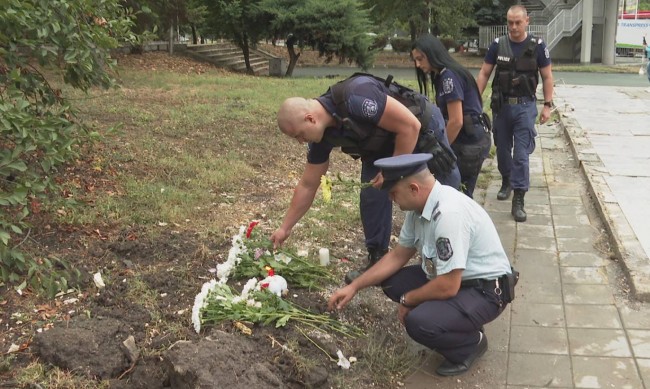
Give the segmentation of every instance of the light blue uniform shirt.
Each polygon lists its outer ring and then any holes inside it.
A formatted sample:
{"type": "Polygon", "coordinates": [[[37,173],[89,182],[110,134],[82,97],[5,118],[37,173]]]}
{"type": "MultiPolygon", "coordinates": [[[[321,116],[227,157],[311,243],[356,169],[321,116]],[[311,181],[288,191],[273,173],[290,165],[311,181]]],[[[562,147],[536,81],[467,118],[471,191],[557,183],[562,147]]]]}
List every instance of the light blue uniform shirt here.
{"type": "Polygon", "coordinates": [[[455,189],[436,182],[428,198],[422,214],[412,211],[406,213],[405,220],[400,233],[399,244],[408,248],[416,248],[422,257],[422,268],[429,279],[448,273],[455,269],[463,269],[462,280],[482,278],[483,279],[494,279],[511,272],[510,264],[495,227],[487,212],[476,202],[455,189]]]}

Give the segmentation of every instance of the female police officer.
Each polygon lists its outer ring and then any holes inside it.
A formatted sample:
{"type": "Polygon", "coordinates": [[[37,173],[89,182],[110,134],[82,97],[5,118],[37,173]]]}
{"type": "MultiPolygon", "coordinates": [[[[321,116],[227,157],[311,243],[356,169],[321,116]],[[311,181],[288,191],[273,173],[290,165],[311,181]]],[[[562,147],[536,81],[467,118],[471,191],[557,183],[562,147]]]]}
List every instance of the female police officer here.
{"type": "Polygon", "coordinates": [[[475,81],[472,75],[452,58],[442,43],[430,33],[421,36],[414,42],[411,55],[415,63],[418,82],[420,91],[428,95],[427,76],[429,76],[436,93],[436,104],[440,108],[446,123],[446,133],[450,144],[456,155],[461,177],[462,191],[471,198],[472,196],[482,164],[489,152],[491,145],[491,140],[489,130],[489,118],[483,114],[482,101],[475,81]]]}

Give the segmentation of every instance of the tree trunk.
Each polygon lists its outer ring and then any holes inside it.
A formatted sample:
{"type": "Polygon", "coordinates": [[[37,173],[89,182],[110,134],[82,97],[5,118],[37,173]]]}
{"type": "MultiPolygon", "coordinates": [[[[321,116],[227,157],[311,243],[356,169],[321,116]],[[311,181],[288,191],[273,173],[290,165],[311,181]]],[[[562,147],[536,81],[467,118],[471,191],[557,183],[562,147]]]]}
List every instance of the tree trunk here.
{"type": "Polygon", "coordinates": [[[413,42],[417,39],[418,35],[417,29],[414,21],[413,20],[409,20],[409,27],[411,39],[412,43],[413,42]]]}
{"type": "Polygon", "coordinates": [[[173,55],[173,49],[174,41],[173,43],[174,34],[173,21],[170,26],[169,33],[169,54],[172,55],[173,55]]]}
{"type": "Polygon", "coordinates": [[[242,46],[246,69],[247,74],[255,75],[254,74],[254,72],[250,64],[250,51],[248,35],[245,32],[242,37],[242,46]]]}
{"type": "Polygon", "coordinates": [[[194,24],[191,24],[192,38],[193,44],[195,44],[195,46],[198,42],[198,40],[196,28],[194,24]]]}
{"type": "Polygon", "coordinates": [[[289,59],[290,59],[285,76],[286,77],[291,77],[294,69],[301,54],[302,53],[296,53],[294,46],[294,40],[290,39],[289,38],[286,42],[287,49],[289,54],[289,59]]]}

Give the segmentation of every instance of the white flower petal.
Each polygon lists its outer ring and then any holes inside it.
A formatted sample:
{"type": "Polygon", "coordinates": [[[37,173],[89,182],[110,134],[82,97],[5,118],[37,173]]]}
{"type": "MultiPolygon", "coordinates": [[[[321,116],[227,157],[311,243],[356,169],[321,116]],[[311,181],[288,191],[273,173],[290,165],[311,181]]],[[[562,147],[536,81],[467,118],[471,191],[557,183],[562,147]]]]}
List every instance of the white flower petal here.
{"type": "Polygon", "coordinates": [[[339,360],[337,363],[338,366],[341,366],[342,369],[346,369],[346,370],[350,368],[350,361],[347,360],[344,356],[341,350],[338,350],[337,353],[339,360]]]}

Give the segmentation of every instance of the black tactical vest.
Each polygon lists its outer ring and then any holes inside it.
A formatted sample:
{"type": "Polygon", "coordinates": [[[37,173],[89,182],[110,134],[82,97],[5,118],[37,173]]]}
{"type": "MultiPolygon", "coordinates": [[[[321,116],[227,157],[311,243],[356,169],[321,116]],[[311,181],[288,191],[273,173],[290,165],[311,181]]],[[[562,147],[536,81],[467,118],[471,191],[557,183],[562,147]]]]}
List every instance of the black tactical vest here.
{"type": "Polygon", "coordinates": [[[330,87],[332,98],[336,106],[335,118],[344,128],[344,136],[339,137],[326,134],[323,139],[336,146],[340,146],[343,152],[354,157],[366,157],[379,158],[391,156],[394,150],[395,134],[366,122],[356,122],[349,118],[349,114],[345,102],[345,90],[352,79],[362,76],[373,78],[383,83],[388,89],[388,95],[394,98],[409,109],[418,119],[421,124],[421,130],[428,127],[428,121],[432,115],[432,106],[425,97],[409,88],[392,81],[392,75],[385,79],[364,73],[355,73],[350,77],[330,87]]]}
{"type": "Polygon", "coordinates": [[[515,97],[534,96],[539,81],[538,76],[538,70],[536,50],[538,43],[538,39],[530,35],[528,37],[528,44],[521,54],[515,58],[510,45],[507,35],[500,38],[498,42],[496,70],[492,85],[493,89],[493,93],[499,93],[503,96],[510,97],[515,97]]]}

